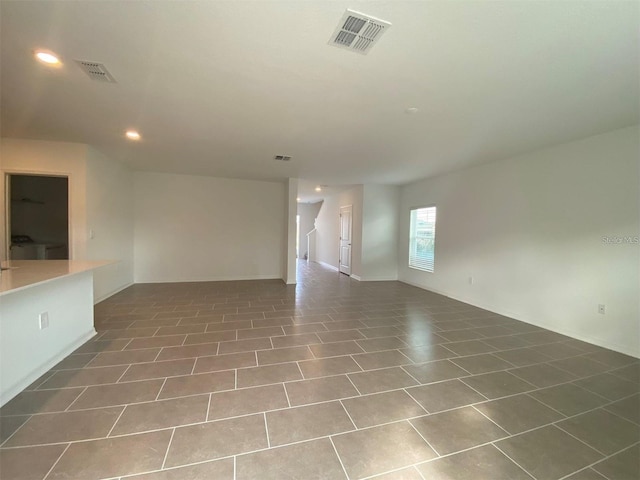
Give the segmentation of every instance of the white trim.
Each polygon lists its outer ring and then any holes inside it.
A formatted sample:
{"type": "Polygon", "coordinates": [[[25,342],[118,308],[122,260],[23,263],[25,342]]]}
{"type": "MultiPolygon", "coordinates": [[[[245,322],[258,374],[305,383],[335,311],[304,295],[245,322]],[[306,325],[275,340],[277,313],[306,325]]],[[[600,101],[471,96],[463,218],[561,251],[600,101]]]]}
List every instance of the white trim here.
{"type": "Polygon", "coordinates": [[[318,263],[323,266],[335,271],[339,272],[339,269],[336,267],[328,263],[319,260],[315,263],[318,263]]]}
{"type": "Polygon", "coordinates": [[[387,277],[366,277],[361,280],[364,281],[369,282],[384,281],[398,281],[398,277],[396,276],[389,276],[387,277]]]}
{"type": "Polygon", "coordinates": [[[73,342],[66,348],[47,361],[42,364],[34,370],[22,380],[1,394],[0,399],[0,406],[4,405],[43,375],[58,363],[64,359],[97,334],[96,330],[93,327],[89,332],[85,333],[73,342]]]}
{"type": "Polygon", "coordinates": [[[360,276],[353,274],[349,276],[352,276],[350,277],[358,281],[362,281],[362,278],[360,276]]]}
{"type": "Polygon", "coordinates": [[[507,311],[495,305],[468,299],[439,290],[427,287],[423,285],[405,280],[399,280],[399,282],[442,295],[494,313],[521,321],[525,323],[543,328],[579,340],[619,352],[636,358],[640,358],[640,352],[634,352],[616,343],[605,343],[600,339],[585,335],[580,332],[571,329],[559,328],[555,325],[544,322],[521,318],[512,312],[507,311]]]}

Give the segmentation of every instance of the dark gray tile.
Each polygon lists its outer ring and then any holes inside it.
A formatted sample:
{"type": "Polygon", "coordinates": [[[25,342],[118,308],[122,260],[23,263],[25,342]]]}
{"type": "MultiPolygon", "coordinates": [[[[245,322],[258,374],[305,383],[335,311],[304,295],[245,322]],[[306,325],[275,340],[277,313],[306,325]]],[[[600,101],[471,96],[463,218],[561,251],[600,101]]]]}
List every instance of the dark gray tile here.
{"type": "Polygon", "coordinates": [[[113,383],[117,382],[118,380],[126,370],[128,366],[117,366],[115,367],[105,367],[58,371],[48,380],[38,387],[39,390],[50,389],[97,385],[113,383]]]}
{"type": "Polygon", "coordinates": [[[58,390],[28,391],[24,391],[19,394],[0,408],[0,415],[4,416],[9,415],[22,415],[38,413],[47,413],[59,411],[64,411],[83,392],[83,388],[67,388],[58,390]]]}
{"type": "Polygon", "coordinates": [[[430,413],[437,412],[480,402],[487,399],[457,379],[416,387],[408,388],[407,392],[430,413]]]}
{"type": "Polygon", "coordinates": [[[461,342],[447,343],[443,345],[443,346],[452,351],[458,355],[472,355],[477,354],[488,353],[497,350],[496,348],[479,340],[470,340],[461,342]]]}
{"type": "Polygon", "coordinates": [[[361,369],[355,361],[349,356],[342,356],[338,357],[332,357],[314,360],[304,361],[300,361],[299,365],[304,377],[308,379],[361,371],[361,369]]]}
{"type": "Polygon", "coordinates": [[[44,478],[66,448],[66,445],[50,445],[43,446],[9,449],[4,449],[0,450],[0,461],[2,477],[11,480],[40,480],[44,478]]]}
{"type": "Polygon", "coordinates": [[[422,473],[424,479],[433,480],[532,480],[530,476],[492,445],[487,445],[475,448],[443,458],[434,460],[417,466],[418,470],[422,473]]]}
{"type": "Polygon", "coordinates": [[[389,368],[349,374],[348,376],[361,394],[367,394],[398,389],[406,387],[418,385],[417,381],[399,367],[389,368]]]}
{"type": "Polygon", "coordinates": [[[69,410],[76,410],[120,405],[155,400],[158,393],[163,384],[163,380],[148,380],[146,381],[132,382],[88,387],[69,408],[69,410]]]}
{"type": "Polygon", "coordinates": [[[439,361],[435,361],[422,364],[412,365],[406,365],[401,367],[413,377],[421,383],[425,384],[467,376],[469,375],[469,373],[448,360],[443,360],[439,361]]]}
{"type": "Polygon", "coordinates": [[[257,351],[258,363],[260,365],[265,365],[288,362],[313,359],[314,357],[308,346],[297,346],[299,347],[278,348],[270,350],[257,351]]]}
{"type": "Polygon", "coordinates": [[[179,397],[204,393],[216,392],[226,390],[231,390],[235,388],[235,372],[230,370],[224,371],[198,374],[173,377],[166,379],[158,398],[163,399],[179,397]]]}
{"type": "Polygon", "coordinates": [[[309,347],[316,358],[322,358],[347,355],[365,352],[353,341],[348,341],[346,342],[339,342],[323,344],[318,344],[310,345],[309,347]]]}
{"type": "Polygon", "coordinates": [[[27,415],[23,416],[0,416],[0,445],[4,442],[30,418],[30,416],[27,415]]]}
{"type": "Polygon", "coordinates": [[[344,375],[336,376],[286,383],[285,386],[289,400],[292,406],[314,403],[351,397],[359,395],[350,380],[344,375]]]}
{"type": "Polygon", "coordinates": [[[423,346],[413,346],[415,347],[400,349],[401,353],[408,357],[412,361],[416,363],[421,363],[457,357],[459,355],[441,345],[425,345],[423,346]]]}
{"type": "Polygon", "coordinates": [[[256,366],[256,354],[253,352],[242,352],[240,353],[212,356],[201,357],[197,358],[195,367],[193,373],[201,373],[225,370],[238,368],[256,366]]]}
{"type": "Polygon", "coordinates": [[[516,366],[526,366],[546,362],[552,359],[552,358],[548,356],[529,348],[520,348],[516,349],[498,352],[493,353],[498,357],[509,362],[516,366]]]}
{"type": "Polygon", "coordinates": [[[350,478],[361,478],[402,468],[434,458],[436,454],[407,421],[369,428],[332,437],[334,444],[347,473],[350,478]]]}
{"type": "Polygon", "coordinates": [[[563,383],[566,383],[576,379],[576,376],[566,371],[547,364],[539,364],[530,366],[517,368],[509,371],[513,374],[535,386],[542,388],[563,383]]]}
{"type": "Polygon", "coordinates": [[[106,437],[122,411],[123,407],[95,409],[85,411],[53,413],[32,416],[11,438],[3,447],[10,447],[37,445],[51,443],[61,443],[102,437],[106,437]]]}
{"type": "Polygon", "coordinates": [[[398,350],[389,350],[380,352],[357,354],[351,356],[360,366],[364,370],[369,370],[395,366],[411,364],[411,360],[409,359],[398,350]]]}
{"type": "Polygon", "coordinates": [[[605,409],[625,419],[640,425],[640,394],[636,394],[608,405],[605,409]]]}
{"type": "Polygon", "coordinates": [[[470,448],[508,436],[508,434],[472,407],[461,408],[414,419],[410,421],[419,433],[428,441],[430,446],[440,455],[445,455],[470,448]]]}
{"type": "Polygon", "coordinates": [[[207,417],[209,398],[208,394],[188,397],[129,405],[125,409],[111,433],[112,436],[129,434],[183,425],[205,421],[207,417]]]}
{"type": "Polygon", "coordinates": [[[238,388],[251,387],[262,385],[277,383],[302,379],[302,375],[296,363],[281,363],[281,364],[253,367],[241,369],[237,370],[237,384],[238,388]]]}
{"type": "Polygon", "coordinates": [[[119,382],[123,382],[143,380],[158,378],[163,378],[191,374],[196,359],[179,359],[181,360],[164,361],[138,364],[132,365],[127,369],[125,374],[120,378],[119,382]]]}
{"type": "Polygon", "coordinates": [[[326,439],[319,439],[311,441],[238,456],[236,468],[236,480],[252,480],[256,479],[267,480],[298,479],[311,480],[347,480],[330,440],[326,439]]]}
{"type": "Polygon", "coordinates": [[[476,355],[451,359],[451,361],[460,367],[472,374],[478,374],[485,373],[513,368],[513,365],[502,359],[491,354],[483,354],[479,355],[476,355]]]}
{"type": "Polygon", "coordinates": [[[640,441],[640,426],[639,426],[603,409],[598,409],[563,421],[558,423],[557,426],[578,438],[598,451],[606,455],[610,455],[631,445],[640,441]]]}
{"type": "Polygon", "coordinates": [[[522,380],[508,372],[498,372],[479,375],[463,378],[462,381],[488,398],[493,399],[533,390],[535,389],[532,385],[522,380]]]}
{"type": "Polygon", "coordinates": [[[538,480],[555,480],[581,469],[603,458],[601,454],[586,445],[563,431],[553,426],[548,426],[502,440],[496,443],[496,446],[538,480]]]}
{"type": "Polygon", "coordinates": [[[610,480],[637,480],[640,476],[640,463],[638,460],[640,457],[640,445],[635,445],[593,466],[593,469],[607,477],[610,480]]]}
{"type": "Polygon", "coordinates": [[[215,393],[211,394],[211,399],[208,417],[209,420],[219,419],[284,408],[289,406],[284,387],[282,384],[250,388],[231,391],[215,393]]]}
{"type": "Polygon", "coordinates": [[[612,401],[621,399],[639,392],[639,388],[638,384],[632,383],[610,374],[601,374],[574,382],[575,384],[612,401]]]}
{"type": "Polygon", "coordinates": [[[608,402],[603,398],[573,384],[565,384],[531,392],[530,395],[533,397],[554,409],[568,416],[571,416],[603,405],[608,402]]]}
{"type": "Polygon", "coordinates": [[[349,431],[356,429],[340,402],[327,402],[313,405],[282,410],[266,413],[270,445],[274,446],[303,441],[349,431]]]}
{"type": "Polygon", "coordinates": [[[226,459],[212,461],[184,467],[174,468],[157,472],[126,477],[126,480],[207,480],[211,479],[220,480],[234,480],[234,461],[231,457],[226,459]]]}
{"type": "Polygon", "coordinates": [[[118,477],[122,475],[138,473],[160,469],[171,437],[170,429],[157,432],[72,443],[49,474],[48,479],[71,479],[96,480],[104,478],[118,477]]]}
{"type": "Polygon", "coordinates": [[[521,394],[480,404],[475,406],[477,409],[511,434],[516,434],[563,419],[564,415],[544,405],[526,394],[521,394]]]}
{"type": "Polygon", "coordinates": [[[404,390],[397,390],[389,392],[369,395],[348,399],[341,401],[358,428],[364,428],[405,419],[416,417],[426,413],[424,409],[416,402],[404,390]]]}
{"type": "Polygon", "coordinates": [[[606,372],[612,368],[604,364],[583,356],[579,356],[577,357],[571,357],[551,362],[549,364],[553,366],[566,371],[578,377],[583,377],[606,372]]]}
{"type": "Polygon", "coordinates": [[[176,428],[165,463],[167,467],[183,465],[205,461],[265,448],[268,446],[266,434],[264,415],[260,414],[176,428]]]}

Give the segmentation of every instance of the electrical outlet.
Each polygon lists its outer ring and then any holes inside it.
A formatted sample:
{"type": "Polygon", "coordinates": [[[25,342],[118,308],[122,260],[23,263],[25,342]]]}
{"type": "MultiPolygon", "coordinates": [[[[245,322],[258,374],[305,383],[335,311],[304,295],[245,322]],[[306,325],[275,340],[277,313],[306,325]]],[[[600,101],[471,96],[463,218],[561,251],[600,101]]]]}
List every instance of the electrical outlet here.
{"type": "Polygon", "coordinates": [[[39,315],[39,327],[41,330],[49,327],[49,316],[48,312],[44,312],[39,315]]]}
{"type": "Polygon", "coordinates": [[[468,277],[468,283],[471,285],[475,284],[474,283],[474,278],[475,277],[472,276],[468,277]]]}
{"type": "Polygon", "coordinates": [[[598,313],[604,315],[605,313],[605,304],[598,304],[598,313]]]}

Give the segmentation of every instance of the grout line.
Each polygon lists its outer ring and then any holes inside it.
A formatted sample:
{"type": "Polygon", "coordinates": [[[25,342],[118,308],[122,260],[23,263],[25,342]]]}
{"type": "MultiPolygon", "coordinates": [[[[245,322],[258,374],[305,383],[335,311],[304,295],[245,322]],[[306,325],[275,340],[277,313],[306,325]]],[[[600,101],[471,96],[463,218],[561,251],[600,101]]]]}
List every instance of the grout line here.
{"type": "Polygon", "coordinates": [[[106,438],[110,437],[110,436],[114,429],[117,424],[124,413],[125,409],[126,411],[127,405],[123,406],[121,411],[114,423],[105,437],[106,438]]]}
{"type": "Polygon", "coordinates": [[[521,465],[517,462],[510,456],[497,445],[495,443],[491,442],[490,444],[500,452],[507,458],[533,479],[535,480],[535,477],[529,472],[521,465]]]}
{"type": "Polygon", "coordinates": [[[116,381],[115,384],[120,383],[120,382],[125,375],[126,375],[127,371],[131,368],[133,364],[129,364],[125,369],[121,375],[116,381]]]}
{"type": "Polygon", "coordinates": [[[341,405],[343,409],[347,415],[351,422],[354,430],[358,430],[358,428],[355,423],[355,422],[351,416],[351,415],[346,407],[343,402],[343,399],[339,399],[338,401],[341,405]]]}
{"type": "Polygon", "coordinates": [[[162,392],[167,381],[167,378],[165,378],[156,396],[154,401],[158,401],[159,398],[161,393],[162,392]]]}
{"type": "Polygon", "coordinates": [[[346,478],[350,480],[350,478],[343,463],[341,458],[334,443],[333,439],[330,435],[328,438],[339,461],[346,478]]]}
{"type": "Polygon", "coordinates": [[[205,423],[208,422],[209,422],[209,415],[211,408],[211,404],[213,393],[209,393],[208,403],[207,406],[207,410],[205,418],[205,423]]]}
{"type": "Polygon", "coordinates": [[[409,419],[405,420],[411,427],[422,439],[433,451],[439,458],[441,456],[435,448],[418,430],[415,426],[409,419]]]}
{"type": "Polygon", "coordinates": [[[164,456],[161,468],[161,470],[164,469],[168,455],[169,452],[172,444],[172,440],[173,440],[175,433],[176,429],[175,426],[172,430],[171,436],[168,444],[167,449],[164,456]]]}
{"type": "Polygon", "coordinates": [[[69,410],[84,393],[88,390],[89,386],[85,386],[83,390],[78,395],[70,404],[67,408],[62,411],[67,412],[71,410],[69,410]]]}
{"type": "Polygon", "coordinates": [[[43,480],[46,480],[64,455],[70,447],[72,443],[69,443],[65,448],[57,459],[43,478],[43,480]]]}
{"type": "Polygon", "coordinates": [[[268,448],[271,448],[270,440],[269,435],[268,425],[267,423],[266,412],[263,412],[263,415],[265,430],[267,440],[267,444],[268,448]]]}

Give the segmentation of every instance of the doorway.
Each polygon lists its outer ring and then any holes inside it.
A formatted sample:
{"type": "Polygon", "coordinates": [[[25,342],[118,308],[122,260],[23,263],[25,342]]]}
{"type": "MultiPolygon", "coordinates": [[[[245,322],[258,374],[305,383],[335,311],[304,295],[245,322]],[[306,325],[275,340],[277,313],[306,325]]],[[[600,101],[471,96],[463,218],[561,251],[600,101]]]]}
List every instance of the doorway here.
{"type": "Polygon", "coordinates": [[[12,260],[34,260],[69,259],[69,177],[22,174],[7,174],[6,184],[7,188],[7,236],[9,248],[8,258],[12,260]]]}
{"type": "Polygon", "coordinates": [[[352,235],[352,205],[340,207],[340,224],[339,271],[349,276],[351,272],[351,257],[352,235]]]}

